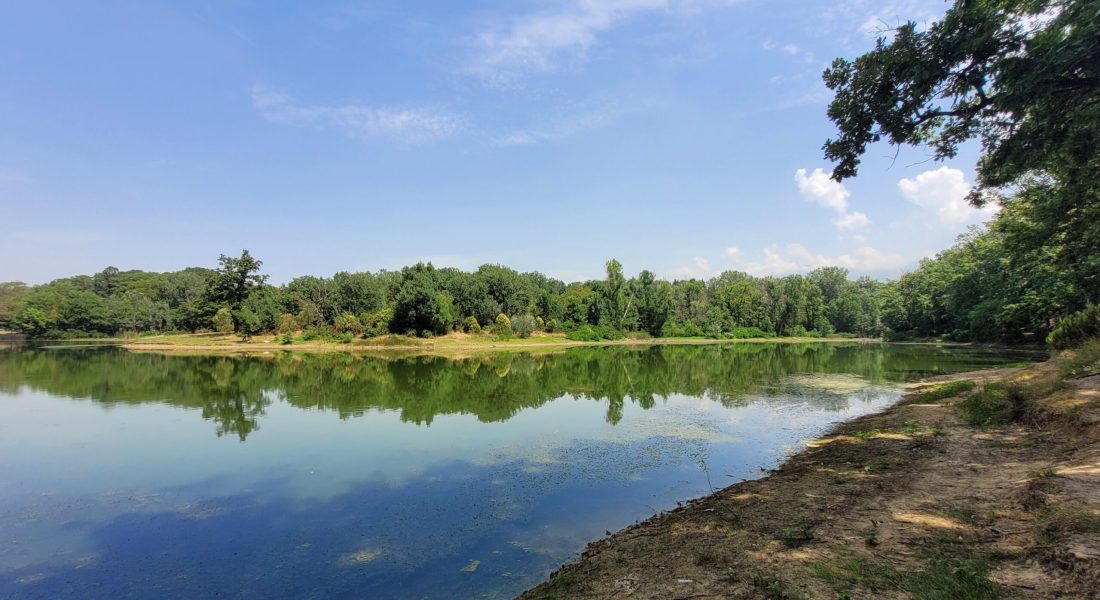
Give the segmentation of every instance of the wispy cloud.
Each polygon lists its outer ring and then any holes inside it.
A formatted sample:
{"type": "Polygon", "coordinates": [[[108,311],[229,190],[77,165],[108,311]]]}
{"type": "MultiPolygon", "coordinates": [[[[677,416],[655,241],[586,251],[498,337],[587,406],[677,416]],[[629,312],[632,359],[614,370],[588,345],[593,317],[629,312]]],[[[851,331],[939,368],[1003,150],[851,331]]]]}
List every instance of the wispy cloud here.
{"type": "Polygon", "coordinates": [[[795,43],[787,43],[779,44],[768,38],[762,44],[762,49],[769,51],[778,51],[793,57],[806,64],[813,64],[818,62],[813,52],[795,43]]]}
{"type": "Polygon", "coordinates": [[[431,109],[403,107],[376,107],[364,104],[348,104],[332,106],[298,104],[287,94],[273,90],[263,85],[255,85],[252,90],[252,102],[255,109],[264,118],[271,122],[285,125],[332,128],[357,137],[390,139],[406,143],[422,143],[442,140],[453,136],[463,129],[463,120],[452,114],[431,109]]]}
{"type": "Polygon", "coordinates": [[[805,169],[798,169],[795,174],[795,181],[802,196],[807,200],[834,211],[838,215],[832,222],[837,229],[844,230],[858,229],[870,225],[871,221],[866,214],[858,211],[849,211],[848,199],[851,193],[842,184],[834,180],[821,168],[817,168],[809,175],[805,169]]]}
{"type": "Polygon", "coordinates": [[[526,73],[554,71],[562,61],[582,60],[601,35],[629,19],[642,13],[663,12],[673,14],[690,14],[718,6],[734,4],[738,0],[575,0],[556,10],[524,15],[480,32],[476,37],[477,54],[467,67],[467,71],[492,83],[508,82],[526,73]]]}
{"type": "Polygon", "coordinates": [[[640,98],[637,94],[631,95],[621,93],[599,96],[565,106],[557,116],[540,116],[536,122],[492,137],[490,142],[497,147],[507,147],[531,145],[562,140],[586,131],[607,127],[617,120],[629,114],[650,109],[660,105],[660,100],[640,98]]]}

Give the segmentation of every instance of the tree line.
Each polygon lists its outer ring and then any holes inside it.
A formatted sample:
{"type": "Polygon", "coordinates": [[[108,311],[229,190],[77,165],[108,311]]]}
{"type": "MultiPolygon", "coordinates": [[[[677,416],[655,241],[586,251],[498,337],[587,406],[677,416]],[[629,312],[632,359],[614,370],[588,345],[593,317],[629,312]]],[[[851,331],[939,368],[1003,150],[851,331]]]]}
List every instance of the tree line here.
{"type": "Polygon", "coordinates": [[[246,250],[236,257],[221,255],[216,268],[193,267],[165,274],[109,267],[98,273],[66,278],[31,287],[16,283],[0,284],[0,322],[34,337],[110,336],[133,332],[218,331],[248,336],[264,333],[308,337],[367,337],[391,334],[434,336],[454,332],[525,337],[537,331],[563,332],[575,339],[613,339],[629,335],[663,337],[741,337],[850,335],[879,336],[887,331],[881,308],[891,285],[864,277],[852,280],[844,268],[820,268],[804,276],[757,277],[731,270],[711,279],[660,280],[649,270],[627,278],[618,260],[607,261],[605,279],[567,284],[536,272],[522,273],[504,266],[487,264],[471,272],[421,263],[395,271],[338,273],[330,277],[300,276],[283,285],[271,285],[260,271],[263,264],[246,250]]]}

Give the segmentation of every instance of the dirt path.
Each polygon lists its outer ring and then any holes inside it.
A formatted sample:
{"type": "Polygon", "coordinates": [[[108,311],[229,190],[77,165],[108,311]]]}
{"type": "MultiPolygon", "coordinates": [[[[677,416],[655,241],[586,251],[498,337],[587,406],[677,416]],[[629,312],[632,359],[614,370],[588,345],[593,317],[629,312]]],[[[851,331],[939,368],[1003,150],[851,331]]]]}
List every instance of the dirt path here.
{"type": "Polygon", "coordinates": [[[833,434],[815,442],[765,479],[735,485],[589,545],[579,560],[555,572],[549,581],[521,596],[529,598],[1100,598],[1100,376],[1063,382],[1052,362],[1025,369],[1005,369],[965,374],[913,386],[896,408],[842,425],[833,434]],[[934,399],[928,391],[944,391],[941,382],[959,379],[975,380],[979,390],[995,381],[1011,381],[1030,396],[1009,424],[980,427],[967,426],[959,412],[962,396],[934,399]]]}

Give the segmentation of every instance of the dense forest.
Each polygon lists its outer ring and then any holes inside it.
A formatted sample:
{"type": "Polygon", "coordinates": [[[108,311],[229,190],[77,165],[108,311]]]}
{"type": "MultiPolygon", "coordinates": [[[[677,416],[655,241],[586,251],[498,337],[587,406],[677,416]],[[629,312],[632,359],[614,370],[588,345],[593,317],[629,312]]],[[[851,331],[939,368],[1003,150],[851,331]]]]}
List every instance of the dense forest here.
{"type": "Polygon", "coordinates": [[[603,280],[566,284],[537,273],[520,273],[503,266],[486,265],[471,273],[424,264],[378,273],[338,273],[330,278],[302,276],[280,286],[269,286],[258,261],[246,251],[238,257],[221,256],[217,268],[190,268],[168,274],[108,269],[32,287],[17,283],[0,283],[0,323],[37,337],[115,335],[128,332],[213,330],[248,335],[275,331],[291,342],[296,336],[349,338],[395,333],[425,336],[457,331],[524,337],[538,330],[566,332],[572,339],[593,340],[633,335],[718,337],[844,335],[1017,342],[1052,340],[1057,346],[1100,334],[1100,132],[1100,22],[1095,1],[1007,0],[1000,2],[956,2],[940,21],[925,27],[910,22],[884,33],[873,50],[851,61],[838,57],[823,76],[834,97],[827,111],[839,134],[824,144],[825,157],[835,162],[834,180],[856,176],[862,155],[875,143],[924,147],[938,160],[953,158],[964,141],[977,140],[983,147],[970,200],[976,207],[995,202],[1002,209],[988,224],[961,237],[956,244],[894,281],[852,280],[844,269],[830,268],[779,278],[727,272],[709,280],[661,281],[647,270],[627,279],[619,262],[609,260],[603,280]]]}
{"type": "Polygon", "coordinates": [[[168,274],[107,268],[97,274],[72,277],[29,288],[18,284],[4,284],[2,321],[34,337],[119,335],[130,332],[201,331],[236,332],[246,336],[267,332],[315,337],[399,335],[435,336],[454,331],[525,337],[537,331],[564,332],[576,339],[614,339],[625,335],[739,337],[847,334],[876,337],[891,329],[900,305],[892,286],[866,278],[851,280],[843,268],[822,268],[803,276],[756,278],[740,272],[728,272],[709,280],[660,281],[648,270],[628,279],[617,260],[606,263],[606,279],[566,284],[538,273],[522,273],[500,265],[484,265],[472,273],[420,263],[397,271],[338,273],[330,277],[302,276],[280,286],[269,285],[260,271],[262,263],[245,250],[239,257],[220,256],[218,268],[190,268],[168,274]]]}
{"type": "Polygon", "coordinates": [[[500,265],[484,265],[472,273],[420,263],[397,271],[338,273],[330,277],[302,276],[280,286],[269,285],[260,271],[262,263],[245,251],[238,257],[221,256],[218,268],[194,267],[167,273],[124,271],[111,267],[93,275],[75,276],[32,287],[16,283],[0,284],[0,323],[35,337],[112,336],[142,332],[203,331],[235,332],[245,336],[276,332],[290,342],[296,339],[349,339],[392,334],[431,336],[457,331],[475,334],[525,337],[537,331],[566,333],[573,340],[615,339],[626,336],[683,337],[855,336],[936,337],[963,340],[1041,340],[1056,318],[1084,307],[1087,297],[1076,292],[1053,262],[1042,263],[1042,252],[1031,263],[1017,266],[1008,255],[1018,211],[1006,210],[986,229],[969,233],[955,246],[897,280],[882,282],[865,277],[851,279],[845,269],[831,267],[784,277],[755,277],[732,270],[709,280],[659,280],[648,270],[628,279],[617,260],[606,263],[606,279],[566,284],[538,273],[522,273],[500,265]]]}

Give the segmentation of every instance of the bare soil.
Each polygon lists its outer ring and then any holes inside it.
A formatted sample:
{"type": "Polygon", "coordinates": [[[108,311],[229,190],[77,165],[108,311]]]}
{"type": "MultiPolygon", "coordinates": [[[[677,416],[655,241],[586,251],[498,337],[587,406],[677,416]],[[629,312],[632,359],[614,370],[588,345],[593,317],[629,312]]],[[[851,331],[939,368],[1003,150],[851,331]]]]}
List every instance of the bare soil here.
{"type": "Polygon", "coordinates": [[[991,370],[934,379],[910,387],[896,407],[840,425],[832,434],[816,441],[766,478],[734,485],[588,545],[579,559],[553,573],[548,581],[520,596],[525,599],[584,598],[1100,598],[1100,376],[1063,381],[1052,362],[1026,368],[991,370]],[[1042,390],[1010,424],[980,427],[967,425],[960,413],[961,396],[928,402],[921,395],[941,381],[968,379],[982,385],[1001,380],[1042,390]]]}

